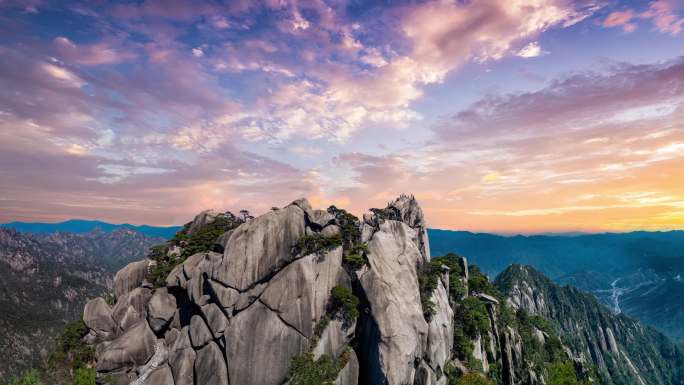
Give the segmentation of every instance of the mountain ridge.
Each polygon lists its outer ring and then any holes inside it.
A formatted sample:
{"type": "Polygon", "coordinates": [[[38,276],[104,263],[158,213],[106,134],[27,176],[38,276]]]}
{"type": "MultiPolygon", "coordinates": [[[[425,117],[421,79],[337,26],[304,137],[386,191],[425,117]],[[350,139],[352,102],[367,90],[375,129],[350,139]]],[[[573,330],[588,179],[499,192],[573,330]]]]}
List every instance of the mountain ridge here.
{"type": "MultiPolygon", "coordinates": [[[[470,267],[466,258],[453,254],[432,258],[423,213],[413,197],[402,195],[383,209],[372,209],[360,219],[333,205],[326,210],[314,210],[304,198],[255,218],[239,218],[228,212],[204,211],[165,244],[154,248],[147,258],[130,264],[118,272],[114,283],[116,299],[112,308],[101,297],[89,301],[84,309],[82,341],[94,347],[93,376],[118,383],[181,384],[307,385],[318,384],[354,385],[539,384],[596,384],[597,377],[588,358],[574,355],[571,339],[566,346],[545,319],[508,300],[475,265],[470,267]]],[[[657,350],[644,353],[657,364],[657,385],[681,385],[678,370],[663,364],[657,350]]],[[[624,368],[632,365],[628,356],[613,359],[622,370],[607,372],[612,385],[633,385],[633,379],[624,368]]],[[[614,328],[621,347],[624,341],[621,329],[614,328]]],[[[591,296],[574,289],[580,302],[591,296]]],[[[606,310],[602,313],[607,319],[622,318],[606,310]]],[[[539,285],[542,289],[553,284],[548,279],[539,285]]],[[[590,305],[601,309],[596,299],[590,305]]],[[[642,368],[641,356],[635,363],[642,368]]]]}
{"type": "Polygon", "coordinates": [[[73,233],[86,233],[98,229],[108,232],[123,228],[137,231],[147,236],[171,238],[182,226],[164,226],[134,225],[126,223],[120,224],[115,224],[99,220],[74,219],[70,219],[65,221],[52,223],[48,222],[30,222],[16,221],[0,224],[0,227],[9,228],[13,228],[20,232],[41,234],[46,233],[64,232],[73,233]]]}

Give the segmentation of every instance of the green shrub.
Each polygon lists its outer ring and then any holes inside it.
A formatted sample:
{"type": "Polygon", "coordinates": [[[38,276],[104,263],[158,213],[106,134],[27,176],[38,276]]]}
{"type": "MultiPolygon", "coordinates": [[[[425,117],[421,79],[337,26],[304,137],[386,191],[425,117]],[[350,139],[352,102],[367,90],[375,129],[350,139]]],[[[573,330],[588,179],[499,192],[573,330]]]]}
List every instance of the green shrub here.
{"type": "Polygon", "coordinates": [[[490,283],[486,275],[482,274],[478,267],[471,265],[469,268],[469,273],[468,286],[470,293],[483,293],[488,294],[501,300],[502,296],[496,287],[490,283]]]}
{"type": "Polygon", "coordinates": [[[327,236],[316,233],[315,234],[305,235],[299,238],[296,245],[294,247],[294,253],[304,255],[324,253],[342,245],[342,236],[340,235],[327,236]]]}
{"type": "Polygon", "coordinates": [[[425,263],[418,268],[418,280],[420,297],[424,318],[429,321],[436,311],[435,306],[431,299],[433,292],[436,290],[441,272],[441,262],[432,259],[429,263],[425,263]]]}
{"type": "Polygon", "coordinates": [[[153,246],[150,251],[147,257],[157,263],[150,270],[147,279],[156,287],[161,287],[166,285],[166,279],[171,271],[189,257],[197,253],[214,251],[216,240],[223,234],[228,231],[237,227],[244,222],[244,219],[237,217],[231,213],[227,213],[217,216],[214,221],[196,230],[192,234],[188,234],[191,223],[186,224],[170,241],[165,244],[153,246]],[[171,246],[177,246],[182,248],[181,255],[169,257],[168,252],[171,246]]]}
{"type": "Polygon", "coordinates": [[[370,211],[374,213],[377,218],[385,220],[395,220],[400,221],[402,220],[401,216],[401,212],[396,208],[392,206],[388,206],[387,208],[383,209],[375,208],[371,208],[370,211]]]}
{"type": "Polygon", "coordinates": [[[350,249],[355,245],[360,243],[361,234],[359,225],[359,221],[357,217],[343,209],[340,209],[333,205],[331,205],[326,211],[335,217],[335,223],[340,227],[343,246],[346,249],[350,249]]]}
{"type": "Polygon", "coordinates": [[[96,373],[94,369],[90,368],[80,368],[75,371],[74,376],[73,385],[96,385],[96,373]]]}
{"type": "Polygon", "coordinates": [[[9,385],[40,385],[44,384],[40,380],[39,373],[35,370],[31,370],[21,375],[23,376],[19,378],[15,377],[9,382],[9,385]]]}
{"type": "Polygon", "coordinates": [[[353,253],[345,256],[344,260],[347,265],[353,270],[358,270],[360,269],[368,263],[367,261],[362,255],[353,253]]]}
{"type": "Polygon", "coordinates": [[[346,323],[352,323],[360,314],[358,309],[359,299],[353,294],[352,290],[345,286],[337,285],[331,291],[331,298],[332,314],[338,313],[346,323]]]}
{"type": "Polygon", "coordinates": [[[349,357],[347,352],[343,353],[336,361],[329,356],[324,354],[318,360],[314,360],[314,356],[311,352],[307,352],[299,356],[293,357],[291,361],[288,376],[290,385],[332,385],[337,378],[338,374],[348,361],[349,357]]]}
{"type": "Polygon", "coordinates": [[[230,213],[227,213],[222,215],[218,215],[213,221],[194,231],[191,235],[185,234],[181,236],[182,242],[180,245],[182,248],[182,252],[179,258],[180,262],[184,261],[189,257],[197,253],[213,251],[217,238],[226,232],[237,227],[245,221],[237,217],[230,213]]]}
{"type": "Polygon", "coordinates": [[[88,329],[83,320],[77,320],[66,325],[61,334],[57,337],[55,350],[50,354],[49,359],[51,366],[61,363],[69,365],[74,369],[84,368],[95,360],[95,348],[82,340],[87,335],[88,329]]]}
{"type": "Polygon", "coordinates": [[[571,362],[555,362],[550,365],[549,372],[549,376],[548,385],[581,385],[583,384],[577,377],[574,366],[571,362]]]}
{"type": "Polygon", "coordinates": [[[434,258],[431,261],[436,264],[448,266],[449,270],[449,297],[456,301],[462,298],[466,290],[462,278],[463,272],[459,262],[461,257],[458,255],[453,253],[449,253],[443,256],[434,258]]]}
{"type": "Polygon", "coordinates": [[[479,374],[471,372],[466,374],[456,381],[454,385],[494,385],[490,380],[479,374]]]}

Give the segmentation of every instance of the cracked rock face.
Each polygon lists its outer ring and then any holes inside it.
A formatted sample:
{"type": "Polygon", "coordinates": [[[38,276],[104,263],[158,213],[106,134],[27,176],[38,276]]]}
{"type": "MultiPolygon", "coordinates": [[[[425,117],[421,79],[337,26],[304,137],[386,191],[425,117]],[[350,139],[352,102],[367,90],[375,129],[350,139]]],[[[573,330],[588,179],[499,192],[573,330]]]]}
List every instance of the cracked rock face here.
{"type": "MultiPolygon", "coordinates": [[[[368,265],[355,272],[345,265],[345,250],[339,246],[302,255],[294,247],[303,236],[341,237],[344,226],[331,211],[314,210],[306,200],[301,200],[248,221],[220,236],[215,243],[223,246],[222,253],[208,251],[192,255],[173,269],[166,279],[166,287],[152,288],[146,280],[148,260],[132,264],[118,272],[115,284],[118,301],[112,310],[101,300],[91,301],[85,309],[86,325],[103,341],[98,344],[98,375],[115,374],[117,379],[130,379],[147,384],[201,385],[210,384],[278,385],[286,383],[291,359],[310,351],[317,360],[324,355],[346,360],[334,384],[357,385],[364,369],[370,365],[378,374],[376,384],[417,384],[434,385],[443,382],[442,370],[451,350],[453,316],[445,288],[441,282],[432,297],[438,312],[428,323],[423,316],[417,277],[419,266],[430,258],[422,211],[412,197],[403,196],[390,204],[394,216],[390,219],[370,216],[359,225],[367,250],[368,265]],[[369,328],[358,321],[344,322],[331,312],[331,290],[340,285],[349,288],[367,304],[363,319],[374,326],[373,338],[358,338],[358,329],[369,328]],[[374,363],[362,363],[357,352],[376,350],[374,363]],[[352,284],[353,275],[359,279],[352,284]]],[[[216,212],[206,211],[196,217],[187,229],[196,231],[216,218],[216,212]]]]}

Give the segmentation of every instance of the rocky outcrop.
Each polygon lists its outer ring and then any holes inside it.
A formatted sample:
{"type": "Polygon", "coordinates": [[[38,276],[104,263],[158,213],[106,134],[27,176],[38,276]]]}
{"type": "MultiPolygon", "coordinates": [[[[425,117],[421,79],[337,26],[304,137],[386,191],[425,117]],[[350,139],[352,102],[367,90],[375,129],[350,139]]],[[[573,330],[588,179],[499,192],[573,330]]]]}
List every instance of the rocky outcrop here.
{"type": "MultiPolygon", "coordinates": [[[[333,287],[340,285],[350,287],[351,280],[343,265],[343,250],[341,246],[303,253],[294,248],[304,235],[339,234],[339,228],[333,223],[335,218],[325,211],[313,210],[304,199],[278,210],[274,210],[221,235],[219,240],[224,248],[223,253],[207,252],[195,254],[173,269],[168,276],[166,287],[148,288],[146,277],[148,262],[144,261],[129,265],[117,274],[116,282],[118,302],[111,311],[96,299],[87,309],[88,327],[103,336],[97,366],[99,374],[126,372],[121,378],[138,378],[139,382],[164,381],[171,377],[174,384],[229,384],[246,384],[281,385],[286,378],[291,359],[312,349],[320,356],[324,354],[334,357],[341,355],[353,337],[355,325],[333,319],[321,330],[318,324],[329,317],[330,296],[333,287]],[[155,359],[160,359],[152,371],[138,368],[155,359]],[[155,348],[161,342],[167,352],[161,359],[157,356],[155,348]],[[119,330],[114,339],[107,333],[114,326],[119,330]]],[[[200,214],[186,227],[188,236],[212,222],[219,214],[208,211],[200,214]]],[[[358,361],[354,356],[345,366],[340,382],[344,384],[353,384],[352,378],[358,374],[358,361]]]]}
{"type": "Polygon", "coordinates": [[[368,317],[361,344],[364,348],[361,357],[365,376],[364,381],[370,383],[406,384],[410,383],[435,384],[437,378],[442,377],[442,370],[451,352],[453,315],[443,283],[439,282],[433,297],[436,303],[436,312],[429,325],[423,314],[418,283],[419,268],[430,259],[425,223],[422,211],[413,197],[402,196],[383,209],[365,216],[362,226],[362,241],[368,244],[368,266],[358,273],[359,283],[368,302],[368,317]]]}
{"type": "Polygon", "coordinates": [[[601,337],[579,348],[562,345],[547,324],[524,314],[530,313],[561,320],[568,333],[589,334],[587,329],[568,316],[575,309],[555,307],[558,298],[538,288],[541,280],[529,271],[519,273],[525,279],[511,279],[499,285],[506,298],[465,258],[454,255],[431,259],[424,215],[414,197],[403,195],[382,209],[373,209],[360,220],[339,208],[315,211],[304,198],[250,220],[237,220],[232,214],[206,211],[196,217],[161,255],[155,262],[168,265],[151,265],[147,260],[129,265],[116,274],[117,302],[111,309],[101,298],[88,302],[83,317],[90,331],[88,340],[96,345],[98,378],[110,375],[120,384],[153,384],[192,385],[206,384],[281,385],[332,383],[339,385],[447,385],[465,374],[493,376],[504,385],[544,384],[549,377],[549,362],[540,361],[546,356],[573,364],[580,373],[588,357],[599,355],[606,360],[624,356],[625,369],[637,383],[647,383],[641,359],[626,348],[623,321],[599,317],[593,326],[601,337]],[[183,241],[218,229],[221,234],[211,232],[211,239],[202,239],[205,248],[174,266],[171,262],[190,253],[183,241]],[[148,279],[151,270],[160,267],[166,275],[148,279]],[[526,311],[513,314],[505,306],[526,311]],[[224,222],[236,224],[227,228],[217,226],[224,222]]]}

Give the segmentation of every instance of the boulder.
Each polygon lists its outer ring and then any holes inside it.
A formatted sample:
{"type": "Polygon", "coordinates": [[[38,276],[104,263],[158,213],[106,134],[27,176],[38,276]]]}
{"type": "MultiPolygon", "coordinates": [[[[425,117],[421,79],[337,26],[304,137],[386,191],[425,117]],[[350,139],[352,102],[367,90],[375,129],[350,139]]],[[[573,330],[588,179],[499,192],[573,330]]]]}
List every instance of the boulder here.
{"type": "Polygon", "coordinates": [[[138,287],[119,298],[116,304],[112,310],[112,317],[122,330],[126,330],[131,326],[135,324],[140,320],[146,318],[147,306],[152,294],[150,289],[138,287]]]}
{"type": "Polygon", "coordinates": [[[200,348],[206,344],[213,339],[212,334],[207,325],[200,315],[193,315],[191,319],[190,324],[189,334],[192,347],[196,349],[200,348]]]}
{"type": "Polygon", "coordinates": [[[309,221],[316,227],[321,229],[325,227],[334,221],[335,217],[331,214],[324,210],[312,210],[308,216],[309,221]]]}
{"type": "Polygon", "coordinates": [[[102,297],[98,297],[86,303],[83,314],[83,321],[89,329],[95,332],[96,336],[103,339],[107,339],[115,334],[118,328],[116,323],[112,317],[112,310],[102,297]]]}
{"type": "Polygon", "coordinates": [[[117,272],[114,279],[114,293],[117,299],[122,297],[134,289],[142,286],[148,271],[149,260],[146,259],[138,262],[132,262],[117,272]]]}
{"type": "Polygon", "coordinates": [[[156,337],[145,321],[141,320],[136,325],[132,327],[106,347],[106,348],[98,358],[97,367],[97,371],[102,372],[108,372],[123,368],[144,365],[150,358],[154,354],[156,337]]]}
{"type": "Polygon", "coordinates": [[[268,212],[234,229],[225,249],[222,259],[217,259],[207,271],[212,279],[243,292],[282,268],[294,259],[292,248],[305,232],[305,226],[304,211],[296,205],[290,205],[280,210],[268,212]]]}
{"type": "Polygon", "coordinates": [[[215,303],[210,303],[201,307],[202,312],[212,335],[217,338],[223,334],[228,324],[228,321],[223,312],[215,303]]]}
{"type": "Polygon", "coordinates": [[[190,235],[194,233],[201,228],[215,221],[216,217],[220,214],[214,210],[205,210],[195,216],[195,217],[188,228],[187,234],[190,235]]]}
{"type": "Polygon", "coordinates": [[[157,333],[163,330],[169,323],[173,317],[176,310],[176,300],[174,296],[170,294],[167,288],[162,288],[155,291],[148,303],[147,310],[147,317],[151,328],[157,333]]]}
{"type": "MultiPolygon", "coordinates": [[[[224,385],[228,384],[228,374],[223,354],[217,344],[212,342],[207,345],[198,351],[194,365],[194,371],[196,378],[196,383],[204,385],[224,385]]],[[[231,383],[239,384],[242,382],[235,382],[231,372],[231,383]]],[[[264,371],[268,371],[269,366],[265,366],[261,368],[264,371]]],[[[247,385],[252,383],[243,383],[247,385]]]]}
{"type": "Polygon", "coordinates": [[[178,334],[174,341],[173,345],[170,345],[169,362],[175,381],[175,385],[194,385],[194,365],[196,354],[194,350],[192,349],[189,336],[188,328],[186,325],[178,334]]]}

